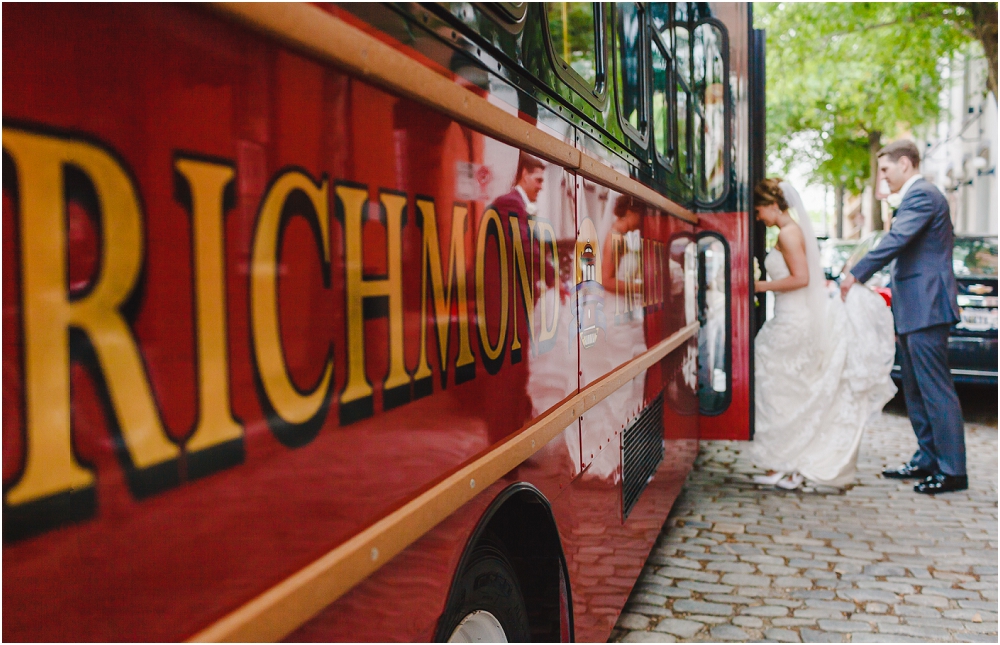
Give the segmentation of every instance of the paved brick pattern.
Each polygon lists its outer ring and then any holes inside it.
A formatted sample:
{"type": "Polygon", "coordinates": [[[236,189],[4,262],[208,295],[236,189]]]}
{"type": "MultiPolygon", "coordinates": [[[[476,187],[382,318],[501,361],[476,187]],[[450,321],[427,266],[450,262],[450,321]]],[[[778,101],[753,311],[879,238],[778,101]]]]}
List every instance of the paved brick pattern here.
{"type": "Polygon", "coordinates": [[[970,491],[930,497],[912,493],[913,482],[881,479],[882,466],[903,463],[916,447],[907,418],[898,413],[884,413],[867,429],[861,449],[857,482],[845,489],[807,489],[791,492],[753,485],[748,478],[757,473],[739,442],[704,442],[693,470],[611,636],[610,642],[752,641],[803,642],[998,642],[998,584],[997,427],[968,423],[966,434],[970,491]]]}

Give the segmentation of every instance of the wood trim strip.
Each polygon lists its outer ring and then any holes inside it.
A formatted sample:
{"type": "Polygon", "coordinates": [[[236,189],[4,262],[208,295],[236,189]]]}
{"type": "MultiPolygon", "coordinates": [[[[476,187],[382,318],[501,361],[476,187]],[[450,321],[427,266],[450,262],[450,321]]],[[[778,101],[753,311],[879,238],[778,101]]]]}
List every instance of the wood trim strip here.
{"type": "Polygon", "coordinates": [[[255,642],[280,640],[291,633],[458,509],[476,495],[533,455],[583,414],[637,376],[654,365],[698,332],[699,324],[695,322],[683,328],[644,353],[603,376],[485,454],[450,474],[426,491],[294,574],[193,636],[192,642],[255,642]]]}
{"type": "Polygon", "coordinates": [[[576,170],[580,175],[613,189],[628,194],[693,224],[698,224],[698,216],[694,213],[643,184],[606,165],[602,162],[588,155],[581,153],[580,166],[576,170]]]}
{"type": "Polygon", "coordinates": [[[591,180],[649,203],[683,220],[698,224],[697,215],[639,182],[609,167],[571,145],[504,111],[490,102],[386,44],[313,5],[298,3],[210,3],[211,7],[220,14],[322,60],[329,62],[364,80],[398,95],[431,107],[453,119],[496,139],[576,172],[591,180]]]}

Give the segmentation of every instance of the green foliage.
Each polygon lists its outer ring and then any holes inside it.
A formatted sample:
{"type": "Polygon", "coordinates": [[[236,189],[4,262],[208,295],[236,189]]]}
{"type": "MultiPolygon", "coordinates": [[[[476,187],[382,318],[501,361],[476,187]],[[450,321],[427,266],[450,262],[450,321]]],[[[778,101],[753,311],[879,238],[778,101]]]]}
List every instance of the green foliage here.
{"type": "Polygon", "coordinates": [[[765,247],[768,252],[775,247],[778,240],[779,227],[775,226],[767,227],[765,235],[765,247]]]}
{"type": "Polygon", "coordinates": [[[592,3],[578,2],[568,2],[566,3],[547,3],[547,12],[549,27],[557,53],[561,56],[567,51],[571,54],[569,62],[578,57],[593,59],[595,47],[594,43],[595,33],[593,7],[592,3]],[[563,4],[566,10],[568,41],[563,45],[563,4]]]}
{"type": "Polygon", "coordinates": [[[942,89],[941,62],[974,41],[962,22],[967,11],[950,3],[755,3],[755,26],[767,30],[767,129],[769,165],[784,173],[796,162],[812,169],[816,178],[831,185],[843,178],[848,189],[857,192],[869,177],[870,135],[882,138],[883,144],[905,130],[915,131],[935,121],[939,111],[939,96],[942,89]]]}

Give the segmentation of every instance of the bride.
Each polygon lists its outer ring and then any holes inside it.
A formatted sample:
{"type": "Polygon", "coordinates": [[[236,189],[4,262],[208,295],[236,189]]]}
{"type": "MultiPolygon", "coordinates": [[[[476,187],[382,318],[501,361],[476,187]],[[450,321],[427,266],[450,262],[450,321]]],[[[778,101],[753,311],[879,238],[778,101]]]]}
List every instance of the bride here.
{"type": "Polygon", "coordinates": [[[768,280],[755,282],[755,293],[774,291],[774,315],[761,329],[755,339],[755,378],[756,428],[750,452],[755,464],[771,471],[769,475],[754,477],[754,482],[796,489],[806,480],[818,485],[843,486],[853,479],[861,437],[866,422],[894,396],[896,389],[890,377],[895,350],[893,316],[881,297],[860,284],[850,290],[845,303],[828,291],[812,226],[798,193],[791,185],[778,179],[764,179],[754,189],[754,205],[758,221],[780,228],[776,247],[765,258],[768,280]]]}

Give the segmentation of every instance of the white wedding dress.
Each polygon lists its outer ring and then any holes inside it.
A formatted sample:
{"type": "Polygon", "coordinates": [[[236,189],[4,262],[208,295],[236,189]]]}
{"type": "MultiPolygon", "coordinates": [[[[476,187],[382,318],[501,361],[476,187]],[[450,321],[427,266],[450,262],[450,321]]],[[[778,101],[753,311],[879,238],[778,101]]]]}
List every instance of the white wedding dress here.
{"type": "MultiPolygon", "coordinates": [[[[842,486],[853,480],[860,441],[865,425],[897,392],[890,376],[895,350],[893,316],[880,295],[862,286],[854,286],[843,303],[838,292],[827,289],[818,258],[818,247],[808,219],[798,216],[806,241],[811,283],[802,289],[774,294],[774,316],[765,323],[755,338],[755,432],[750,451],[753,461],[760,467],[787,473],[798,473],[817,485],[842,486]]],[[[769,279],[777,280],[791,275],[781,253],[773,249],[764,260],[769,279]]],[[[793,188],[783,183],[782,188],[793,207],[802,204],[793,188]]]]}

